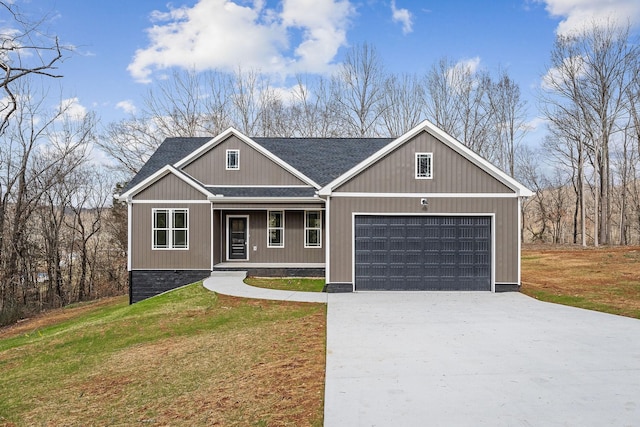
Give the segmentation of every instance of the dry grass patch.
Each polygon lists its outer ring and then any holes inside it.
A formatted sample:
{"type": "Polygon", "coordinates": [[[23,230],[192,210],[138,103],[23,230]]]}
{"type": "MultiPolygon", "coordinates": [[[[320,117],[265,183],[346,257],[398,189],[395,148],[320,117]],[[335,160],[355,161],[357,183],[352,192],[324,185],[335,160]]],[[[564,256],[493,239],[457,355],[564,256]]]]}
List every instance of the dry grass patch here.
{"type": "Polygon", "coordinates": [[[522,254],[522,292],[539,299],[632,317],[640,318],[640,247],[618,247],[590,248],[586,249],[570,247],[530,248],[524,247],[522,254]]]}
{"type": "Polygon", "coordinates": [[[75,325],[51,335],[45,330],[40,338],[31,330],[29,343],[0,340],[0,369],[10,373],[0,380],[0,389],[11,390],[12,398],[0,404],[0,424],[15,425],[99,425],[271,426],[307,426],[322,425],[324,385],[326,312],[325,305],[240,299],[215,295],[195,285],[150,301],[124,307],[81,327],[75,325]]]}

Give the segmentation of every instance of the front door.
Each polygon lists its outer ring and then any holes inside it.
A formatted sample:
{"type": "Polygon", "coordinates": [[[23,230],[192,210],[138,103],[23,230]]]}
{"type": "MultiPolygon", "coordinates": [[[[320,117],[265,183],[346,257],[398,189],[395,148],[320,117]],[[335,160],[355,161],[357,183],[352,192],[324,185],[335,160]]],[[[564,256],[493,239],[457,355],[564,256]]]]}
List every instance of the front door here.
{"type": "Polygon", "coordinates": [[[247,217],[228,217],[228,258],[231,260],[247,260],[247,217]]]}

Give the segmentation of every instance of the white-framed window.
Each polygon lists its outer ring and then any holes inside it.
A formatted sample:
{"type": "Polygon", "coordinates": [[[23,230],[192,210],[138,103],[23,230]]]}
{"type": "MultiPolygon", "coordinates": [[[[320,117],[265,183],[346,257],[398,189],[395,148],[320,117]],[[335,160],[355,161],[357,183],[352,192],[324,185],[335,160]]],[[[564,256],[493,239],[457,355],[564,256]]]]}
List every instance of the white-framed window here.
{"type": "Polygon", "coordinates": [[[229,149],[231,150],[226,150],[226,170],[239,170],[240,168],[240,150],[236,149],[229,149]]]}
{"type": "Polygon", "coordinates": [[[432,153],[415,153],[415,179],[431,179],[433,175],[432,153]]]}
{"type": "Polygon", "coordinates": [[[267,246],[270,248],[284,248],[284,211],[267,211],[267,246]]]}
{"type": "Polygon", "coordinates": [[[305,233],[305,238],[304,247],[309,248],[322,247],[322,211],[305,211],[304,229],[305,233]]]}
{"type": "Polygon", "coordinates": [[[188,249],[188,209],[153,208],[152,213],[152,249],[188,249]]]}

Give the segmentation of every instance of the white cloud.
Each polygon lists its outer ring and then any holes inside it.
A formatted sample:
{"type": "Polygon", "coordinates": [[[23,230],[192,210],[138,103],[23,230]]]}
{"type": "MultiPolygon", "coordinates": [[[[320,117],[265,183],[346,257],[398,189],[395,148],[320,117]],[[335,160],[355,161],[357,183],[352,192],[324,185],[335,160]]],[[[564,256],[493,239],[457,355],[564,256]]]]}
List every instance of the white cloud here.
{"type": "Polygon", "coordinates": [[[395,0],[391,1],[392,18],[394,22],[402,23],[402,28],[403,34],[407,34],[412,32],[412,27],[413,23],[412,20],[413,16],[409,10],[404,8],[397,9],[395,0]]]}
{"type": "Polygon", "coordinates": [[[580,29],[594,21],[598,22],[602,20],[613,19],[623,23],[629,21],[632,25],[636,25],[640,24],[640,1],[634,0],[538,0],[546,5],[546,9],[551,16],[563,18],[556,30],[558,34],[567,34],[580,29]]]}
{"type": "Polygon", "coordinates": [[[83,119],[87,114],[87,108],[80,104],[79,98],[75,97],[62,100],[59,107],[60,111],[62,112],[64,117],[74,121],[79,121],[83,119]]]}
{"type": "Polygon", "coordinates": [[[562,66],[550,68],[542,78],[541,83],[541,88],[544,90],[552,90],[557,87],[561,87],[568,83],[571,76],[578,78],[586,73],[584,56],[575,56],[573,57],[564,58],[562,66]]]}
{"type": "Polygon", "coordinates": [[[123,110],[125,113],[130,114],[134,114],[137,110],[136,106],[134,105],[133,101],[129,100],[124,100],[122,101],[121,101],[116,104],[116,108],[123,110]]]}
{"type": "Polygon", "coordinates": [[[456,68],[470,72],[471,74],[475,74],[479,67],[481,60],[479,56],[475,57],[461,60],[456,64],[456,68]]]}
{"type": "Polygon", "coordinates": [[[147,30],[150,42],[147,48],[137,50],[128,70],[136,80],[149,82],[154,71],[177,67],[199,70],[210,69],[235,70],[239,67],[246,69],[257,69],[269,73],[292,74],[302,71],[326,72],[340,47],[346,45],[346,30],[354,10],[348,0],[281,0],[281,10],[267,8],[264,1],[256,0],[251,3],[228,0],[200,0],[192,7],[183,7],[165,12],[156,11],[152,15],[153,26],[147,30]],[[291,46],[290,34],[295,31],[301,32],[301,38],[297,46],[291,46]]]}

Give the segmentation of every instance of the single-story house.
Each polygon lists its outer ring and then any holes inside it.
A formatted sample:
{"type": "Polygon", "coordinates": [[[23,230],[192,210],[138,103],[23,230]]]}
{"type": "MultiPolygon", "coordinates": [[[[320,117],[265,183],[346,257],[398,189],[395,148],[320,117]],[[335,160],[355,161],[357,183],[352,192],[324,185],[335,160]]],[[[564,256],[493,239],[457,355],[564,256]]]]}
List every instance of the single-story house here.
{"type": "Polygon", "coordinates": [[[465,290],[504,291],[519,290],[521,198],[532,195],[530,190],[429,122],[424,122],[397,138],[251,138],[232,128],[215,137],[167,138],[118,197],[128,204],[130,299],[132,303],[208,276],[215,270],[246,270],[257,276],[325,276],[327,291],[414,290],[465,290]]]}

